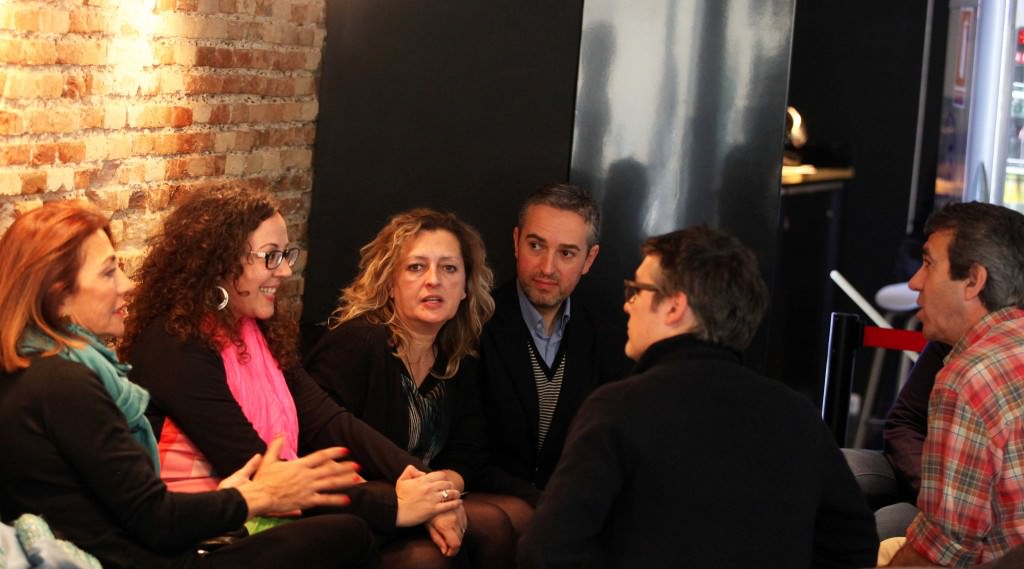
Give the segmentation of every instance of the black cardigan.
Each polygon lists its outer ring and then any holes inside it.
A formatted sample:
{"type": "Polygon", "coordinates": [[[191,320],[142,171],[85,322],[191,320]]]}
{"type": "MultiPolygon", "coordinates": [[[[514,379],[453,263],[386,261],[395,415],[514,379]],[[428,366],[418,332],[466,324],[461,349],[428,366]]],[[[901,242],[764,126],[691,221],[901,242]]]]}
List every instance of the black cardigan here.
{"type": "Polygon", "coordinates": [[[537,496],[521,489],[525,484],[543,489],[558,462],[570,424],[583,401],[594,389],[627,373],[630,363],[624,354],[625,337],[577,299],[572,300],[570,319],[565,331],[560,349],[565,352],[566,364],[560,395],[543,447],[537,450],[538,403],[536,386],[532,371],[528,346],[531,336],[521,314],[515,280],[505,284],[494,292],[496,307],[495,314],[485,327],[481,337],[481,357],[479,372],[481,397],[486,416],[491,468],[486,476],[493,492],[517,495],[534,502],[537,496]]]}
{"type": "MultiPolygon", "coordinates": [[[[170,417],[205,456],[218,476],[226,476],[243,466],[254,454],[263,452],[266,446],[244,414],[228,388],[223,363],[219,354],[196,342],[181,342],[166,332],[163,318],[149,324],[135,342],[130,357],[133,367],[130,378],[150,391],[152,397],[148,414],[158,438],[165,418],[170,417]]],[[[297,367],[284,373],[298,413],[300,455],[331,446],[346,446],[351,458],[362,466],[361,474],[371,482],[345,490],[353,503],[340,511],[359,515],[376,531],[387,532],[394,529],[397,512],[397,501],[393,484],[408,463],[425,469],[421,462],[398,448],[348,411],[332,402],[301,368],[297,367]]]]}
{"type": "Polygon", "coordinates": [[[240,527],[246,519],[247,507],[241,495],[234,489],[199,493],[170,493],[154,471],[150,457],[129,433],[126,421],[97,376],[84,366],[54,356],[34,359],[27,369],[0,375],[0,455],[5,457],[0,473],[0,512],[7,523],[24,513],[40,514],[60,537],[69,540],[98,558],[105,568],[145,567],[150,568],[181,567],[195,556],[195,543],[240,527]]]}
{"type": "MultiPolygon", "coordinates": [[[[306,357],[305,366],[309,373],[338,404],[346,407],[402,448],[408,448],[409,418],[407,404],[401,385],[402,362],[393,354],[389,341],[389,331],[385,326],[371,324],[364,318],[357,318],[328,331],[306,357]]],[[[475,377],[474,359],[464,358],[456,375],[446,381],[446,395],[442,412],[450,415],[450,428],[442,451],[431,463],[431,468],[453,470],[462,475],[469,487],[486,458],[486,437],[475,377]]],[[[446,363],[439,358],[434,370],[443,370],[446,363]]]]}

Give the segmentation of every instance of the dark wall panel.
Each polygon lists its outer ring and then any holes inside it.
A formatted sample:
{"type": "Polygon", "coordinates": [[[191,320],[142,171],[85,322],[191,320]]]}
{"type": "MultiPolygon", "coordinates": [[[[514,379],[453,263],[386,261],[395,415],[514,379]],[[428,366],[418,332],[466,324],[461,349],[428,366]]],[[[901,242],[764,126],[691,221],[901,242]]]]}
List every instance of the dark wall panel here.
{"type": "MultiPolygon", "coordinates": [[[[581,290],[597,304],[621,306],[621,281],[633,272],[640,259],[639,246],[645,237],[702,222],[734,233],[757,252],[767,281],[771,284],[776,257],[780,175],[791,40],[795,0],[650,0],[638,3],[609,0],[589,0],[584,5],[577,114],[571,178],[591,188],[603,203],[606,219],[600,258],[581,290]]],[[[750,364],[765,367],[764,331],[751,351],[750,364]]]]}
{"type": "MultiPolygon", "coordinates": [[[[789,101],[802,112],[808,132],[808,147],[804,148],[807,159],[821,164],[831,160],[854,167],[855,175],[844,196],[841,246],[837,268],[869,301],[883,285],[908,280],[920,264],[921,227],[933,204],[949,0],[826,2],[818,0],[797,0],[789,101]],[[921,160],[912,231],[907,234],[923,58],[929,2],[933,10],[921,160]]],[[[828,327],[827,315],[830,310],[860,313],[858,307],[836,288],[835,305],[827,307],[817,327],[826,331],[828,327]]],[[[897,390],[882,389],[875,412],[884,414],[897,390]]],[[[863,392],[869,365],[859,365],[856,391],[863,392]]],[[[807,275],[833,286],[825,274],[807,275]]],[[[896,368],[884,376],[895,380],[896,368]]]]}
{"type": "Polygon", "coordinates": [[[569,169],[582,1],[444,0],[425,2],[409,0],[327,1],[327,34],[320,88],[320,111],[314,160],[315,178],[309,233],[310,252],[302,318],[308,341],[317,332],[309,325],[324,320],[335,303],[337,292],[355,276],[359,246],[370,240],[391,214],[419,205],[451,210],[481,229],[499,279],[509,278],[513,271],[511,234],[520,200],[540,183],[567,180],[569,169]]]}
{"type": "MultiPolygon", "coordinates": [[[[841,271],[869,299],[882,285],[907,280],[916,268],[918,251],[906,240],[927,6],[929,0],[837,2],[798,0],[789,101],[802,112],[808,131],[808,146],[833,148],[855,168],[855,177],[846,196],[841,271]]],[[[927,115],[918,206],[923,210],[917,217],[917,230],[931,206],[939,113],[934,110],[927,115]]],[[[932,85],[929,105],[936,106],[940,98],[948,1],[934,0],[935,11],[930,74],[932,85]]],[[[856,307],[844,301],[840,308],[850,311],[856,307]]]]}
{"type": "MultiPolygon", "coordinates": [[[[513,275],[511,233],[520,201],[539,184],[571,179],[593,190],[606,212],[602,251],[592,274],[583,279],[580,292],[599,311],[621,324],[621,283],[639,261],[638,244],[648,235],[703,221],[730,230],[756,249],[769,282],[774,268],[779,200],[779,170],[794,0],[677,0],[611,1],[411,0],[329,1],[323,66],[303,321],[307,343],[334,306],[336,294],[355,274],[359,246],[368,241],[393,213],[419,205],[452,210],[482,230],[499,282],[513,275]]],[[[751,363],[763,368],[763,339],[751,363]]]]}

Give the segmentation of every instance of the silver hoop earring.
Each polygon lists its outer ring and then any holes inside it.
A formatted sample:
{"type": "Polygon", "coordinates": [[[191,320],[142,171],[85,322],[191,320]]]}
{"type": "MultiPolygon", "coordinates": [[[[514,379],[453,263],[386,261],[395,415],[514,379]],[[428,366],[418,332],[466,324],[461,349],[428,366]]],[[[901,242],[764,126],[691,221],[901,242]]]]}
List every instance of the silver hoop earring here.
{"type": "Polygon", "coordinates": [[[224,287],[220,286],[215,286],[214,290],[219,292],[222,296],[222,300],[217,304],[216,303],[215,309],[218,311],[224,310],[227,306],[229,302],[229,293],[224,287]]]}

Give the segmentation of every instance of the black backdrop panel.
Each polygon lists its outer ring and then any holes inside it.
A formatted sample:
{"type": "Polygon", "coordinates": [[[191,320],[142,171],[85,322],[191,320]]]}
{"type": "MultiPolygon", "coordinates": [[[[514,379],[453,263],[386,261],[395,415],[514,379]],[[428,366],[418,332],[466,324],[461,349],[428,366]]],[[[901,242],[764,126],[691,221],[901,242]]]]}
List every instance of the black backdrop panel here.
{"type": "Polygon", "coordinates": [[[324,320],[334,305],[338,291],[355,276],[359,247],[371,239],[391,214],[419,205],[453,211],[480,229],[488,245],[489,259],[500,282],[514,274],[511,234],[520,200],[541,183],[567,180],[571,149],[582,1],[464,0],[375,0],[371,1],[331,0],[327,1],[327,33],[320,87],[320,105],[314,161],[315,177],[308,240],[310,248],[302,320],[307,343],[318,334],[313,324],[324,320]]]}
{"type": "MultiPolygon", "coordinates": [[[[591,189],[602,203],[606,219],[601,253],[593,272],[584,278],[579,291],[594,308],[622,324],[620,281],[633,271],[639,259],[638,244],[648,235],[703,221],[733,231],[755,248],[770,282],[776,258],[781,146],[794,0],[646,0],[642,2],[480,0],[329,0],[321,85],[303,322],[307,344],[334,306],[336,294],[355,275],[359,247],[371,239],[391,214],[419,205],[451,210],[482,230],[499,283],[513,275],[511,233],[520,201],[539,184],[570,179],[591,189]]],[[[753,349],[751,364],[764,368],[764,339],[753,349]]]]}

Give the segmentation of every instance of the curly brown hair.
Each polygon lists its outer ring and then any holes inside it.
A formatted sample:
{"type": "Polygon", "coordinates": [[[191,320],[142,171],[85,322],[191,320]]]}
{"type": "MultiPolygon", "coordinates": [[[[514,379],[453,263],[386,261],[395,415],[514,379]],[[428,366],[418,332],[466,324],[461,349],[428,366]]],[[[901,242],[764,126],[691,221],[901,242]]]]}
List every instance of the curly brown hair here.
{"type": "MultiPolygon", "coordinates": [[[[233,342],[244,355],[245,347],[239,336],[239,322],[230,310],[215,310],[222,297],[216,288],[223,282],[235,282],[243,273],[242,258],[250,251],[249,236],[265,221],[280,212],[277,203],[268,194],[240,188],[222,188],[197,191],[189,195],[165,218],[161,231],[150,240],[148,253],[140,269],[134,276],[138,286],[129,297],[130,309],[120,353],[123,359],[130,354],[135,341],[146,327],[158,317],[166,317],[166,331],[180,341],[198,341],[217,352],[224,348],[225,341],[233,342]]],[[[298,327],[293,316],[277,308],[270,319],[257,321],[272,353],[283,370],[298,363],[297,335],[298,327]]]]}
{"type": "Polygon", "coordinates": [[[404,248],[422,232],[444,230],[454,235],[459,243],[466,271],[466,299],[461,302],[456,315],[443,326],[435,339],[438,355],[448,360],[442,379],[452,378],[457,372],[462,358],[476,354],[476,349],[483,326],[494,312],[494,302],[490,293],[493,283],[493,273],[486,263],[486,250],[482,239],[477,231],[451,213],[444,213],[425,208],[418,208],[393,216],[372,241],[361,248],[360,273],[350,285],[343,289],[338,308],[333,312],[329,327],[334,328],[347,321],[364,315],[371,323],[388,325],[396,353],[408,341],[407,332],[397,316],[393,301],[388,294],[404,248]]]}

